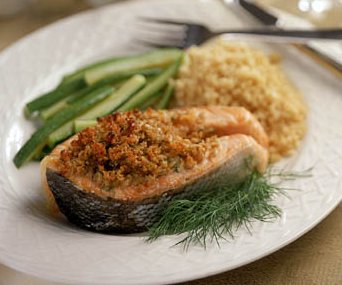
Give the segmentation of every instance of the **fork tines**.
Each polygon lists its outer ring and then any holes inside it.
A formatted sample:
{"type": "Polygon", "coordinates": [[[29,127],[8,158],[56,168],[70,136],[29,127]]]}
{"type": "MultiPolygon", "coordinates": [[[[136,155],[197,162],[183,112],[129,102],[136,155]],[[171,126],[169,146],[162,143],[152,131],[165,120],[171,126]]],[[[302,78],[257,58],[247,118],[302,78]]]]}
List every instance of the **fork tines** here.
{"type": "Polygon", "coordinates": [[[184,48],[185,44],[184,40],[186,39],[187,35],[188,26],[191,23],[172,21],[174,20],[168,20],[152,18],[139,17],[139,26],[144,28],[140,32],[140,38],[136,40],[145,45],[154,47],[163,48],[169,47],[184,48]]]}

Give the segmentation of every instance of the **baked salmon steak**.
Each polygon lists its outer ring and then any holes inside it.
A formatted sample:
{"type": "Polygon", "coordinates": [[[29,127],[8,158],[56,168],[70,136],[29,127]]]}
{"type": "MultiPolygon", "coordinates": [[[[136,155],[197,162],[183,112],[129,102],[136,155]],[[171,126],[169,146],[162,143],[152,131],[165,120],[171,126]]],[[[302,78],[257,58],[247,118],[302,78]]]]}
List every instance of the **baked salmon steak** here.
{"type": "Polygon", "coordinates": [[[57,206],[58,210],[65,215],[70,222],[78,226],[92,231],[129,233],[146,231],[160,216],[162,211],[172,199],[188,197],[199,191],[210,191],[214,186],[239,181],[254,170],[264,172],[268,163],[268,138],[259,122],[245,108],[233,107],[210,106],[156,111],[151,109],[144,112],[136,111],[117,113],[99,119],[97,125],[85,129],[58,146],[41,162],[41,172],[42,182],[51,205],[57,206]]]}

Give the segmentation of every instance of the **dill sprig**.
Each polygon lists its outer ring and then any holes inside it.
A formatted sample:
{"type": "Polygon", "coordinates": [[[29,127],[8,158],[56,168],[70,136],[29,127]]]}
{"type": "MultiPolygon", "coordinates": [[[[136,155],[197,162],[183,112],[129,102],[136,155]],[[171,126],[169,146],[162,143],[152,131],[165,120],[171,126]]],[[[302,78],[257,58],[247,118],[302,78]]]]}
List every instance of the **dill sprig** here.
{"type": "Polygon", "coordinates": [[[221,239],[226,240],[227,236],[233,238],[236,230],[243,226],[249,230],[252,221],[258,220],[263,222],[272,221],[281,215],[281,209],[271,202],[277,194],[285,194],[285,188],[280,187],[281,181],[295,179],[299,177],[308,177],[309,170],[301,173],[268,171],[265,175],[258,172],[251,173],[243,182],[233,185],[229,185],[217,187],[209,191],[195,195],[188,199],[176,199],[170,202],[170,203],[163,212],[160,219],[149,230],[147,241],[153,241],[164,235],[179,235],[183,233],[187,233],[185,237],[175,245],[182,244],[186,250],[190,244],[199,244],[205,248],[208,242],[215,241],[218,245],[221,239]],[[275,183],[270,181],[273,177],[277,178],[275,183]]]}

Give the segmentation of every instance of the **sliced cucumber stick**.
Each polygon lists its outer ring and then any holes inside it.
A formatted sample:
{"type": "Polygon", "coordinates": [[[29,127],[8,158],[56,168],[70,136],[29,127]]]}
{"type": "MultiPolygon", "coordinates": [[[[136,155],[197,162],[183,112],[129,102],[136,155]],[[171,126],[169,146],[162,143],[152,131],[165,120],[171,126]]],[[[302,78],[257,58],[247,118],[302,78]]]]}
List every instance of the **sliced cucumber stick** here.
{"type": "Polygon", "coordinates": [[[137,71],[136,70],[132,71],[125,71],[119,74],[115,74],[111,76],[105,77],[107,78],[102,79],[94,84],[89,86],[97,85],[106,84],[113,84],[122,80],[126,80],[135,75],[138,74],[146,76],[156,76],[160,74],[163,70],[164,69],[158,68],[147,68],[149,69],[144,69],[137,71]]]}
{"type": "Polygon", "coordinates": [[[81,131],[86,128],[89,127],[93,126],[97,124],[97,120],[75,120],[74,123],[74,129],[76,133],[81,131]]]}
{"type": "Polygon", "coordinates": [[[172,96],[174,92],[175,85],[174,81],[170,80],[168,84],[166,89],[165,90],[163,95],[159,101],[156,105],[155,108],[158,109],[163,109],[167,108],[170,102],[172,96]]]}
{"type": "Polygon", "coordinates": [[[34,112],[42,110],[52,105],[66,97],[85,86],[85,83],[82,78],[82,80],[71,81],[71,82],[61,85],[54,90],[47,93],[41,96],[26,104],[25,110],[25,114],[28,115],[32,115],[34,112]]]}
{"type": "Polygon", "coordinates": [[[127,111],[132,109],[137,108],[150,98],[152,97],[166,85],[169,79],[175,75],[177,73],[180,62],[180,60],[177,60],[162,73],[151,82],[148,84],[140,91],[118,109],[118,111],[127,111]]]}
{"type": "Polygon", "coordinates": [[[93,96],[93,94],[87,95],[85,99],[81,102],[61,111],[49,120],[31,136],[31,137],[21,148],[16,154],[13,160],[14,164],[19,168],[20,167],[34,156],[37,155],[37,151],[44,145],[49,135],[60,127],[64,124],[76,117],[84,112],[100,100],[101,100],[109,94],[113,92],[113,87],[104,86],[101,91],[101,96],[93,96]]]}
{"type": "Polygon", "coordinates": [[[39,115],[42,120],[45,121],[52,117],[54,115],[59,111],[68,107],[67,99],[66,98],[62,100],[47,108],[42,110],[39,115]]]}
{"type": "Polygon", "coordinates": [[[182,51],[175,49],[161,49],[145,53],[140,55],[115,61],[111,63],[105,64],[94,68],[85,72],[85,81],[90,85],[95,83],[105,78],[110,76],[114,76],[126,72],[138,72],[142,69],[158,67],[163,67],[168,65],[178,59],[182,55],[182,51]]]}
{"type": "Polygon", "coordinates": [[[107,65],[114,62],[118,60],[122,60],[129,57],[130,56],[121,57],[123,56],[117,56],[115,57],[114,57],[96,62],[92,64],[85,66],[79,69],[74,72],[63,77],[62,83],[67,83],[72,81],[77,80],[84,77],[84,73],[89,70],[100,67],[100,66],[107,65]]]}
{"type": "MultiPolygon", "coordinates": [[[[48,137],[47,144],[48,142],[49,147],[53,147],[58,143],[66,139],[72,135],[74,134],[73,121],[72,119],[59,127],[58,129],[51,133],[48,137]]],[[[99,87],[86,95],[79,100],[70,105],[68,108],[71,108],[80,104],[84,101],[90,100],[89,99],[89,97],[98,97],[96,101],[91,105],[89,107],[86,111],[94,107],[99,102],[104,100],[104,98],[109,96],[114,93],[114,88],[108,86],[105,88],[110,88],[111,91],[105,92],[106,93],[103,92],[104,88],[105,87],[99,87]]],[[[83,112],[78,114],[76,115],[79,115],[85,113],[83,112]]]]}
{"type": "Polygon", "coordinates": [[[109,85],[108,84],[104,84],[100,85],[96,84],[94,85],[85,87],[80,90],[77,91],[65,98],[51,106],[47,108],[42,110],[40,113],[40,117],[44,120],[50,119],[50,118],[58,112],[68,107],[72,104],[76,103],[80,100],[81,100],[88,94],[95,91],[96,90],[98,90],[105,85],[109,85]]]}
{"type": "MultiPolygon", "coordinates": [[[[135,75],[129,80],[121,86],[121,88],[114,92],[106,98],[97,104],[92,107],[76,119],[78,120],[91,119],[96,119],[97,117],[101,117],[106,115],[110,113],[114,110],[129,98],[133,94],[138,90],[145,84],[146,80],[145,76],[139,75],[135,75]]],[[[63,125],[59,128],[49,135],[47,143],[48,143],[49,147],[52,147],[58,143],[69,137],[75,133],[74,127],[74,123],[71,121],[63,125]]]]}
{"type": "Polygon", "coordinates": [[[106,115],[111,113],[125,102],[137,91],[146,83],[146,78],[141,75],[135,75],[129,80],[121,86],[118,90],[108,97],[103,101],[96,105],[85,113],[78,117],[77,120],[91,119],[95,119],[106,115]]]}
{"type": "Polygon", "coordinates": [[[74,134],[74,130],[72,121],[70,121],[64,124],[56,130],[49,135],[47,141],[47,145],[51,148],[52,148],[57,144],[62,141],[68,138],[74,134]]]}
{"type": "Polygon", "coordinates": [[[141,105],[140,107],[139,105],[139,109],[142,111],[146,111],[145,110],[150,107],[154,108],[155,104],[159,101],[163,94],[163,92],[161,91],[159,91],[141,105]]]}

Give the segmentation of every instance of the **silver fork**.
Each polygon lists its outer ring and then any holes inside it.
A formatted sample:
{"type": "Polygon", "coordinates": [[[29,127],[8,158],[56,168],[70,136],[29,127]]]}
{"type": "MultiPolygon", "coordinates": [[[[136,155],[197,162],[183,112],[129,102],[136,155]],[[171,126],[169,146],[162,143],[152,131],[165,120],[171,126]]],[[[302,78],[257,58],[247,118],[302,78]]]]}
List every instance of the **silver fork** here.
{"type": "Polygon", "coordinates": [[[267,38],[272,40],[289,42],[293,43],[302,42],[306,42],[310,40],[342,40],[342,29],[298,30],[279,30],[272,28],[246,29],[234,29],[223,31],[214,32],[202,24],[169,20],[146,18],[140,18],[141,23],[148,23],[144,26],[145,31],[149,31],[150,35],[143,34],[145,38],[138,38],[139,41],[145,44],[156,47],[171,47],[186,48],[195,45],[199,45],[212,38],[224,34],[233,35],[242,34],[250,36],[267,38]]]}

